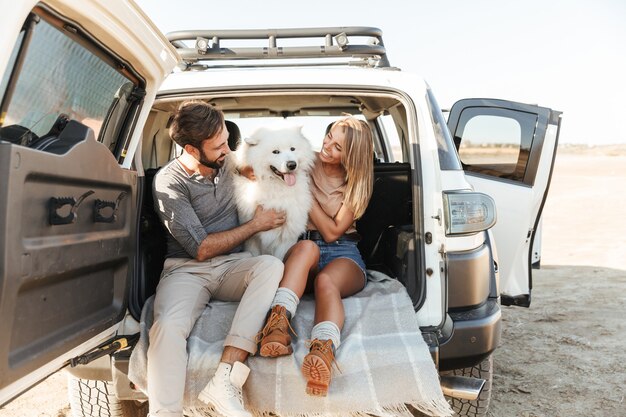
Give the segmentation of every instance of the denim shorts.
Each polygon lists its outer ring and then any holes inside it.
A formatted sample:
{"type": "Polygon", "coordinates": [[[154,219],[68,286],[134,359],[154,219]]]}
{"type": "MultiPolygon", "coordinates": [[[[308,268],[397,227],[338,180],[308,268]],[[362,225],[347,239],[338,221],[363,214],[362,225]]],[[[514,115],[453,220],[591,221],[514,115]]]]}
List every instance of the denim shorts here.
{"type": "Polygon", "coordinates": [[[363,273],[363,289],[367,281],[365,264],[357,246],[357,241],[337,241],[328,243],[322,240],[312,240],[318,245],[320,252],[320,256],[318,264],[318,270],[320,271],[334,259],[343,258],[349,259],[355,263],[363,273]]]}

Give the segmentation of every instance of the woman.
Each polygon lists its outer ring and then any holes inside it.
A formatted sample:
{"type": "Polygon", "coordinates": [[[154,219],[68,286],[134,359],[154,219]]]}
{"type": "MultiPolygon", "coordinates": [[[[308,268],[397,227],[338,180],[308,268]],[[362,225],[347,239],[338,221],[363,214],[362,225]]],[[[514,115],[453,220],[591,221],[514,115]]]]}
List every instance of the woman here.
{"type": "Polygon", "coordinates": [[[310,352],[303,360],[302,371],[307,380],[307,394],[323,396],[327,394],[331,376],[331,365],[334,360],[334,353],[341,343],[340,334],[345,318],[342,299],[361,291],[366,285],[365,264],[357,248],[359,236],[356,232],[355,223],[364,213],[372,193],[373,179],[373,151],[372,134],[367,122],[351,117],[335,121],[325,138],[311,174],[311,183],[314,202],[309,217],[308,230],[303,239],[297,242],[285,256],[285,271],[266,323],[259,336],[261,356],[275,357],[292,353],[289,321],[295,313],[300,299],[307,287],[307,283],[313,282],[316,306],[315,323],[311,333],[310,352]]]}

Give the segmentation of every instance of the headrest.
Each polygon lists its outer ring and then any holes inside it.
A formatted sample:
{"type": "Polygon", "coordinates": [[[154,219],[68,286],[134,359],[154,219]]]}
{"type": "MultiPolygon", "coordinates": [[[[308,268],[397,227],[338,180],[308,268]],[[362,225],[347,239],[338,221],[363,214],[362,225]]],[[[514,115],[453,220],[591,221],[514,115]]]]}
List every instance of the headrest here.
{"type": "Polygon", "coordinates": [[[235,151],[241,141],[241,133],[239,128],[236,123],[229,120],[225,120],[225,124],[227,129],[229,133],[228,144],[231,151],[235,151]]]}

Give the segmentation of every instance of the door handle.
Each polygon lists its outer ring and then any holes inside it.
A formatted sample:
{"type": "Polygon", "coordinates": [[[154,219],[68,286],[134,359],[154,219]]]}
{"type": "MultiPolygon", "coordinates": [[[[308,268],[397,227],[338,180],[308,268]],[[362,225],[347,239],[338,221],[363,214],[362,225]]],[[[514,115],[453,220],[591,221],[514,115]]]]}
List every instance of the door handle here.
{"type": "Polygon", "coordinates": [[[111,201],[96,199],[94,205],[94,222],[109,223],[114,223],[117,219],[117,214],[119,207],[120,203],[126,195],[126,192],[122,191],[118,196],[115,202],[111,201]],[[107,208],[112,209],[112,213],[108,216],[103,215],[100,211],[107,208]]]}
{"type": "Polygon", "coordinates": [[[50,225],[61,225],[74,223],[77,218],[77,211],[82,202],[89,196],[95,192],[92,189],[82,194],[77,200],[73,197],[50,197],[48,205],[48,219],[50,225]],[[61,216],[58,212],[59,210],[67,205],[71,206],[69,213],[65,216],[61,216]]]}

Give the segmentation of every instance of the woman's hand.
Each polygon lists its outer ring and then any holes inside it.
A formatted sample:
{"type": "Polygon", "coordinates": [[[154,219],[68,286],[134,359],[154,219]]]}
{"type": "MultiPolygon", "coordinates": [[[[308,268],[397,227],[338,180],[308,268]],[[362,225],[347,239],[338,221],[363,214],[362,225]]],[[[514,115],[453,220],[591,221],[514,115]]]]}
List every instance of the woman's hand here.
{"type": "Polygon", "coordinates": [[[252,167],[250,166],[246,166],[239,168],[237,171],[239,175],[243,176],[248,179],[253,181],[257,179],[255,175],[252,167]]]}

